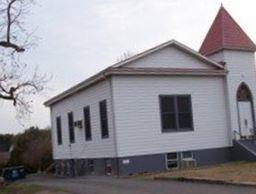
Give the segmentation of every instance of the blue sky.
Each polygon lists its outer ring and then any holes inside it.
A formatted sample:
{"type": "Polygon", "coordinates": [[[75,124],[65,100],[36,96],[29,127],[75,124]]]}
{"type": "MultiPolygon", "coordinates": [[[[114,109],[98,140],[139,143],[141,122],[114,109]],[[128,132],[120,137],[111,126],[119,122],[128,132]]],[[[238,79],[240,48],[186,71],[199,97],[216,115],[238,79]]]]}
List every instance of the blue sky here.
{"type": "Polygon", "coordinates": [[[38,66],[41,72],[46,72],[52,76],[51,80],[46,91],[41,95],[34,98],[34,112],[29,119],[22,121],[22,126],[15,118],[15,110],[9,102],[0,101],[0,112],[1,118],[0,129],[0,133],[16,133],[21,131],[26,127],[33,125],[37,125],[41,127],[45,127],[50,125],[50,121],[49,110],[43,106],[43,102],[62,91],[94,74],[115,62],[118,57],[124,52],[129,51],[136,53],[144,50],[171,39],[175,39],[196,50],[199,48],[222,2],[223,2],[225,7],[253,40],[256,41],[256,31],[255,22],[256,14],[255,10],[256,4],[255,0],[192,0],[120,0],[96,0],[92,1],[86,0],[45,0],[31,10],[34,13],[27,18],[27,24],[29,28],[38,30],[35,33],[40,39],[36,48],[26,53],[25,59],[32,68],[38,66]]]}

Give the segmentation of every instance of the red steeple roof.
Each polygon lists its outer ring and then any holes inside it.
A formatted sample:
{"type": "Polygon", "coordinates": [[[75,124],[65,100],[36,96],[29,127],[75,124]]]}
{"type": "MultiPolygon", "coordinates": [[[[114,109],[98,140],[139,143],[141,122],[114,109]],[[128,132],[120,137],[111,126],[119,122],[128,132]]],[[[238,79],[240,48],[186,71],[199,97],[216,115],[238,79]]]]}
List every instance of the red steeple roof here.
{"type": "Polygon", "coordinates": [[[221,7],[203,43],[199,51],[202,54],[207,56],[223,49],[232,49],[239,50],[252,51],[256,51],[256,47],[252,40],[250,39],[242,29],[235,21],[222,5],[221,7]]]}

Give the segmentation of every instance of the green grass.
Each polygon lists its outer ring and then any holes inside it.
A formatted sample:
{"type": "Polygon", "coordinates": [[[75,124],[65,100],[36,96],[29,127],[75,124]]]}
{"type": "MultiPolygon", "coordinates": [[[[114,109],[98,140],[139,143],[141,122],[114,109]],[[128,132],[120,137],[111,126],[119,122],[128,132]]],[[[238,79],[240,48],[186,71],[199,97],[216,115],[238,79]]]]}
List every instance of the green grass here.
{"type": "Polygon", "coordinates": [[[43,191],[43,188],[39,186],[34,185],[18,184],[11,184],[0,188],[0,194],[34,194],[38,192],[43,191]]]}

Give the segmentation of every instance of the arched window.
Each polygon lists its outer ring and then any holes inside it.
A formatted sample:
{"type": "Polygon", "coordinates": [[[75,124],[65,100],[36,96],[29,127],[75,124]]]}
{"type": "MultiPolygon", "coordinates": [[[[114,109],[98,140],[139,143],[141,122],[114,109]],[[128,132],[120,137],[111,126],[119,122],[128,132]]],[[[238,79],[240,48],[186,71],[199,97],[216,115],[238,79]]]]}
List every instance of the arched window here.
{"type": "Polygon", "coordinates": [[[246,84],[242,83],[239,87],[237,93],[237,100],[240,101],[252,101],[252,96],[250,91],[246,84]]]}

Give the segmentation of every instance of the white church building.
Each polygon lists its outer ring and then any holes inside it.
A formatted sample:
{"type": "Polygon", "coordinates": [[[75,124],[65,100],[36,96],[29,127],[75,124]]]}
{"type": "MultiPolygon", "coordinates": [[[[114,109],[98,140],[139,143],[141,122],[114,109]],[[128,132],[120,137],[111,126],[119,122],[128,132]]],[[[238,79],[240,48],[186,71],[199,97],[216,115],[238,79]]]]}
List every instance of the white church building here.
{"type": "Polygon", "coordinates": [[[256,145],[251,143],[255,135],[255,109],[256,85],[255,56],[256,46],[225,9],[221,7],[198,52],[175,40],[164,43],[107,68],[95,75],[45,102],[46,106],[50,107],[52,127],[53,156],[56,163],[56,172],[61,175],[110,174],[122,176],[137,173],[160,171],[176,168],[181,168],[187,165],[207,165],[221,163],[236,160],[256,160],[256,145]]]}

